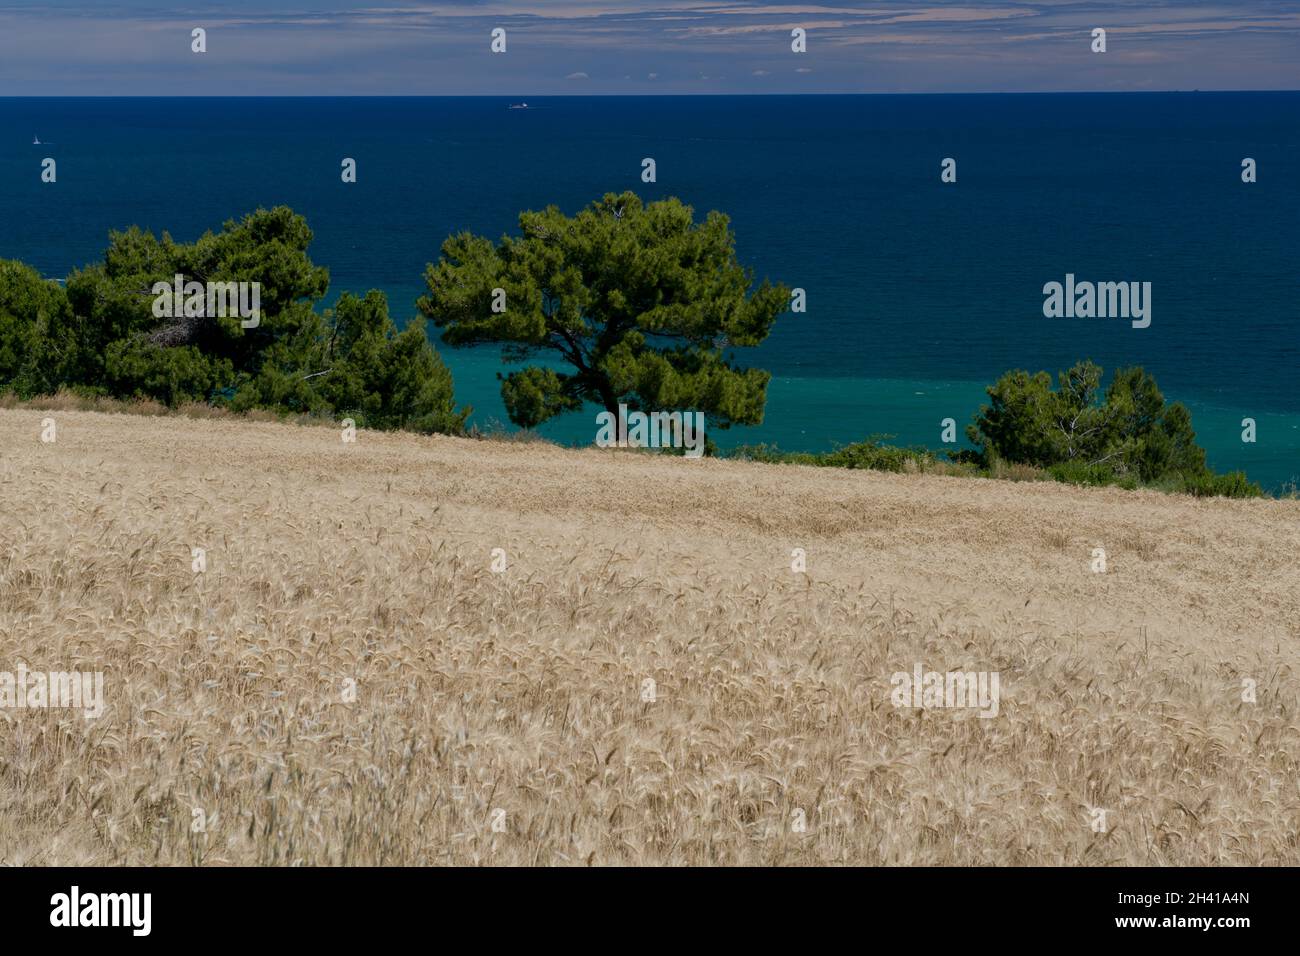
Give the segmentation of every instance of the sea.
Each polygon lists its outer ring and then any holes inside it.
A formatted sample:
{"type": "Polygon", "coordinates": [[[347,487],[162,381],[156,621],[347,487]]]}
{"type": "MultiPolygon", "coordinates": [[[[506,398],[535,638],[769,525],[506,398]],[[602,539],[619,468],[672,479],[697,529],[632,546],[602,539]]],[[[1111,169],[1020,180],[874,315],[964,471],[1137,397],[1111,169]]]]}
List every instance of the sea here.
{"type": "MultiPolygon", "coordinates": [[[[330,295],[383,289],[399,326],[415,320],[425,269],[447,235],[466,230],[496,238],[516,232],[519,211],[555,205],[569,214],[608,192],[633,191],[648,201],[676,195],[701,217],[715,208],[730,216],[738,259],[756,275],[806,290],[806,312],[783,314],[762,346],[738,351],[736,361],[770,370],[772,377],[763,424],[710,433],[722,448],[763,442],[787,450],[823,451],[870,436],[942,450],[941,422],[954,418],[959,436],[987,397],[984,388],[1009,369],[1056,372],[1087,358],[1107,369],[1140,364],[1153,374],[1168,399],[1185,402],[1213,468],[1239,470],[1276,492],[1300,478],[1300,92],[620,97],[306,98],[0,98],[0,258],[23,260],[51,278],[102,258],[109,231],[135,225],[185,242],[261,206],[286,205],[305,216],[315,236],[309,255],[330,270],[330,295]],[[1151,324],[1139,329],[1126,319],[1044,317],[1044,285],[1077,281],[1151,283],[1151,324]],[[57,183],[41,182],[41,161],[57,161],[57,183]],[[343,158],[356,159],[357,182],[342,182],[343,158]],[[956,182],[941,181],[943,160],[956,160],[956,182]],[[645,158],[655,159],[656,182],[642,182],[645,158]],[[1242,182],[1245,159],[1254,159],[1256,182],[1242,182]],[[1244,419],[1255,421],[1255,442],[1243,441],[1244,419]]],[[[481,427],[509,427],[496,376],[507,369],[497,348],[450,349],[427,329],[454,374],[456,397],[481,427]]],[[[597,429],[594,407],[544,425],[541,434],[565,444],[591,444],[597,429]]]]}

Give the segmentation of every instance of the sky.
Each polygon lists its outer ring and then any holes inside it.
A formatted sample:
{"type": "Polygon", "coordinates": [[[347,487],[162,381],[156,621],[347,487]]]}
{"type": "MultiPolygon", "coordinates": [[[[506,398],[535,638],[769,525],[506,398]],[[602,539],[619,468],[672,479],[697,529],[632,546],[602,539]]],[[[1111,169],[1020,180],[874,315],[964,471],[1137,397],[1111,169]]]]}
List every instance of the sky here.
{"type": "Polygon", "coordinates": [[[1241,0],[1237,2],[1098,0],[954,0],[950,2],[705,2],[701,0],[494,0],[442,3],[346,0],[312,4],[271,0],[160,3],[155,0],[0,0],[0,95],[530,95],[1121,91],[1300,89],[1300,0],[1241,0]],[[191,30],[207,30],[207,53],[191,52],[191,30]],[[1095,28],[1106,29],[1106,53],[1091,51],[1095,28]],[[791,30],[806,30],[806,52],[793,52],[791,30]],[[491,52],[491,32],[505,29],[506,51],[491,52]]]}

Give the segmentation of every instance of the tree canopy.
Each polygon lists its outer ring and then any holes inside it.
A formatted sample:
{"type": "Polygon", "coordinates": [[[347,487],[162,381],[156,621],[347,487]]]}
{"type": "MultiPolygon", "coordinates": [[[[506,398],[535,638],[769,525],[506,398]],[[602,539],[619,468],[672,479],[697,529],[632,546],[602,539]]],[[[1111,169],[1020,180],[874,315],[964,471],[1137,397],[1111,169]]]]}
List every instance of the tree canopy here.
{"type": "Polygon", "coordinates": [[[1198,476],[1207,472],[1204,450],[1197,445],[1189,411],[1180,403],[1167,404],[1153,377],[1139,367],[1118,370],[1104,393],[1101,389],[1102,368],[1085,360],[1058,374],[1056,390],[1047,372],[1009,371],[987,390],[991,402],[981,408],[966,433],[983,457],[1044,467],[1062,464],[1103,471],[1118,477],[1131,475],[1144,483],[1175,475],[1198,476]]]}
{"type": "Polygon", "coordinates": [[[735,365],[731,348],[757,345],[767,337],[777,316],[788,308],[789,290],[765,280],[755,289],[752,273],[738,263],[728,217],[714,210],[697,224],[690,207],[673,198],[646,205],[632,192],[605,195],[570,218],[553,206],[519,215],[520,236],[505,236],[497,243],[466,232],[450,237],[441,246],[441,260],[426,269],[427,293],[417,307],[440,328],[449,346],[502,343],[504,360],[513,364],[546,355],[552,363],[528,365],[503,377],[501,392],[509,417],[517,424],[529,428],[591,402],[616,415],[620,402],[635,410],[701,410],[715,427],[762,422],[769,372],[735,365]]]}
{"type": "Polygon", "coordinates": [[[400,334],[389,316],[385,296],[374,289],[361,298],[345,293],[332,310],[316,311],[329,286],[328,269],[314,264],[306,252],[313,238],[305,220],[287,207],[257,210],[189,243],[177,243],[166,232],[160,238],[136,227],[111,233],[103,261],[72,272],[63,288],[20,263],[0,262],[0,388],[28,397],[67,387],[82,393],[153,399],[169,405],[191,402],[353,418],[363,427],[461,432],[469,410],[454,410],[451,376],[417,322],[400,334]],[[199,283],[257,282],[260,292],[259,322],[246,328],[240,315],[159,318],[154,311],[156,283],[172,284],[176,275],[199,283]]]}

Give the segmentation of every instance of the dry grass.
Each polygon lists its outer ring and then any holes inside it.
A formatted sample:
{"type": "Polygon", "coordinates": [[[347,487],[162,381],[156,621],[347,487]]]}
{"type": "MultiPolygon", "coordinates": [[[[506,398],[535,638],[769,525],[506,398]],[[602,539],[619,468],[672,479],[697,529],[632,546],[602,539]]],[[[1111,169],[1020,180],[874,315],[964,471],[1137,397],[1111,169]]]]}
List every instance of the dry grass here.
{"type": "Polygon", "coordinates": [[[1300,502],[1230,501],[1060,485],[793,467],[364,432],[349,446],[332,430],[255,422],[0,409],[0,668],[104,670],[108,708],[97,722],[63,710],[0,710],[0,862],[29,864],[428,863],[1300,864],[1300,730],[1297,726],[1300,502]],[[999,671],[1002,711],[990,720],[966,711],[895,709],[889,677],[919,661],[929,669],[999,671]],[[1107,548],[1108,573],[1089,572],[1091,548],[1107,548]],[[58,442],[39,442],[40,418],[56,418],[58,442]],[[207,548],[207,572],[191,571],[191,547],[207,548]],[[808,574],[791,573],[794,547],[807,549],[808,574]],[[1092,831],[1090,807],[1107,809],[1107,832],[1092,831]],[[1257,704],[1241,701],[1242,678],[1258,681],[1257,704]],[[492,548],[505,549],[509,569],[492,573],[492,548]],[[655,702],[640,699],[644,679],[658,682],[655,702]],[[206,833],[191,832],[194,808],[206,814],[206,833]],[[809,821],[805,834],[790,828],[797,808],[809,821]]]}
{"type": "Polygon", "coordinates": [[[1022,482],[1052,480],[1049,474],[1044,470],[1032,465],[1020,463],[1011,463],[1000,460],[995,460],[990,469],[991,476],[996,479],[1017,482],[1022,482]]]}
{"type": "Polygon", "coordinates": [[[1049,528],[1044,532],[1043,541],[1051,548],[1058,551],[1064,551],[1070,547],[1072,540],[1069,531],[1058,528],[1049,528]]]}
{"type": "Polygon", "coordinates": [[[91,411],[113,414],[125,414],[150,417],[179,417],[193,419],[213,419],[258,422],[291,422],[295,424],[334,427],[333,420],[313,415],[285,415],[266,409],[253,409],[237,412],[202,402],[188,402],[172,407],[147,398],[125,399],[106,396],[88,396],[66,389],[61,389],[54,394],[21,399],[12,391],[0,392],[0,409],[19,411],[91,411]]]}

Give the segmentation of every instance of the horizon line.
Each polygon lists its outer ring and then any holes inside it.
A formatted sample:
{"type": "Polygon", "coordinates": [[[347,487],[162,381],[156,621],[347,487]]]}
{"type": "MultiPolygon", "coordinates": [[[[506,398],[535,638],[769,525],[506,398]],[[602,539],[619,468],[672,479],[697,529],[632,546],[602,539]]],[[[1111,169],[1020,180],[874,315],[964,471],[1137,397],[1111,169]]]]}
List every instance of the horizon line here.
{"type": "Polygon", "coordinates": [[[502,99],[531,97],[538,99],[617,97],[623,98],[798,97],[879,96],[993,96],[1124,95],[1300,93],[1300,88],[1205,89],[1203,88],[1158,90],[984,90],[962,91],[841,91],[765,92],[728,92],[724,93],[686,92],[645,93],[635,92],[535,93],[531,94],[489,93],[465,94],[390,93],[252,94],[109,94],[103,93],[18,95],[0,93],[0,100],[31,99],[275,99],[502,99]]]}

